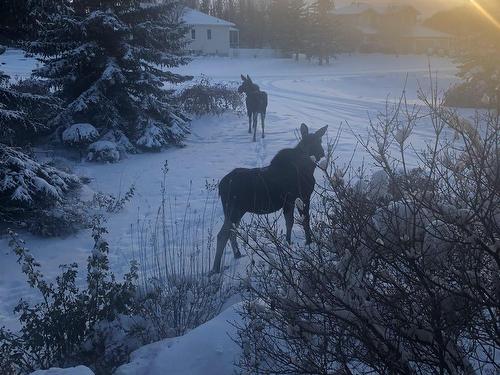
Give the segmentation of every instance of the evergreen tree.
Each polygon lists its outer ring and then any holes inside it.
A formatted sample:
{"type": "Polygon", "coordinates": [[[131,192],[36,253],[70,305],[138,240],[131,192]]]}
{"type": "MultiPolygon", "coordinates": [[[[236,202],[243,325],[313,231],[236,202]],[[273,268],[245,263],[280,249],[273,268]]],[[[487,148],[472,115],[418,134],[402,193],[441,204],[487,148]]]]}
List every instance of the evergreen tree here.
{"type": "Polygon", "coordinates": [[[224,13],[224,19],[231,22],[235,22],[236,21],[237,13],[237,0],[227,0],[226,3],[224,13]]]}
{"type": "Polygon", "coordinates": [[[194,9],[198,9],[199,7],[199,0],[184,0],[184,5],[187,7],[194,9]]]}
{"type": "Polygon", "coordinates": [[[271,4],[269,14],[270,18],[269,22],[271,38],[271,45],[275,48],[279,49],[286,53],[294,53],[297,61],[298,55],[302,51],[304,43],[305,23],[305,4],[304,0],[274,0],[271,4]]]}
{"type": "MultiPolygon", "coordinates": [[[[462,81],[447,92],[445,100],[447,105],[463,107],[471,107],[500,108],[500,67],[498,63],[500,59],[500,31],[494,22],[485,19],[484,15],[473,6],[469,5],[444,12],[438,13],[425,23],[429,26],[456,35],[460,43],[461,52],[458,59],[459,67],[458,75],[462,81]]],[[[496,19],[500,19],[500,4],[492,2],[484,5],[485,10],[496,19]]]]}
{"type": "Polygon", "coordinates": [[[237,21],[235,22],[240,30],[240,41],[242,46],[249,48],[261,48],[265,47],[269,44],[268,25],[268,18],[267,16],[268,10],[265,3],[257,3],[251,0],[240,0],[237,21]]]}
{"type": "Polygon", "coordinates": [[[46,87],[42,88],[39,92],[32,92],[33,86],[21,82],[15,85],[9,85],[9,76],[0,71],[0,142],[6,144],[13,146],[17,146],[24,145],[35,140],[36,137],[50,130],[47,124],[48,120],[53,116],[59,108],[59,101],[51,95],[46,87]]]}
{"type": "Polygon", "coordinates": [[[45,25],[50,17],[55,14],[63,14],[69,11],[69,0],[1,0],[0,35],[0,42],[9,45],[17,45],[21,42],[35,37],[45,25]]]}
{"type": "Polygon", "coordinates": [[[148,1],[128,0],[118,2],[113,0],[73,0],[72,5],[74,13],[54,19],[43,32],[39,40],[31,44],[30,51],[41,55],[45,65],[34,72],[35,76],[46,79],[64,103],[64,108],[50,123],[56,126],[66,128],[76,122],[92,123],[103,135],[108,130],[125,134],[135,146],[145,149],[158,149],[167,144],[179,144],[187,132],[187,119],[173,103],[173,92],[164,88],[191,78],[170,72],[164,69],[184,64],[188,61],[183,52],[186,29],[176,15],[180,4],[179,0],[148,1]]]}
{"type": "Polygon", "coordinates": [[[318,57],[319,65],[323,65],[324,60],[328,65],[330,57],[334,55],[336,51],[336,33],[333,13],[334,7],[334,0],[317,0],[309,7],[308,18],[307,45],[308,45],[306,52],[310,57],[318,57]]]}
{"type": "Polygon", "coordinates": [[[223,19],[225,15],[225,4],[224,0],[214,0],[213,6],[213,10],[212,12],[213,16],[223,19]]]}
{"type": "Polygon", "coordinates": [[[201,0],[200,9],[201,12],[208,14],[211,12],[211,8],[212,8],[211,4],[211,0],[201,0]]]}

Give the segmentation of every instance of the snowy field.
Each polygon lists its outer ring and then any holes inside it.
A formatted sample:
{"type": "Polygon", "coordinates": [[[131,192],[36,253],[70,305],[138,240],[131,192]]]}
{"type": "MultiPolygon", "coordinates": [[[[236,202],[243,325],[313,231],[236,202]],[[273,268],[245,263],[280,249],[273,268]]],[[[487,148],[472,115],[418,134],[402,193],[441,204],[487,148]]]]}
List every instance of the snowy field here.
{"type": "MultiPolygon", "coordinates": [[[[127,270],[130,260],[137,256],[137,246],[133,229],[137,221],[153,220],[161,200],[162,166],[168,160],[167,189],[173,203],[172,222],[182,223],[187,201],[190,205],[192,225],[197,225],[195,219],[203,209],[207,199],[206,182],[217,181],[235,167],[257,167],[266,165],[280,148],[292,147],[297,143],[296,130],[303,121],[314,130],[328,124],[330,137],[334,137],[339,126],[347,121],[352,129],[359,134],[366,134],[368,117],[384,109],[386,98],[396,98],[400,95],[407,77],[406,91],[411,101],[416,100],[417,86],[428,87],[428,58],[423,56],[342,55],[330,65],[322,67],[304,62],[297,63],[291,60],[267,59],[199,58],[177,71],[196,76],[203,74],[216,81],[238,81],[241,73],[248,74],[269,94],[269,102],[266,131],[266,139],[251,143],[246,116],[229,114],[219,117],[195,119],[192,124],[192,134],[186,139],[186,148],[166,150],[160,153],[132,155],[120,163],[105,165],[87,163],[75,164],[75,172],[92,178],[82,193],[90,195],[94,190],[117,194],[135,184],[136,194],[123,212],[109,216],[107,223],[111,248],[110,259],[114,270],[119,274],[127,270]]],[[[39,239],[25,233],[21,234],[37,260],[41,262],[45,275],[56,276],[58,265],[73,262],[83,265],[93,245],[88,230],[63,239],[39,239]]],[[[20,298],[29,298],[31,293],[5,239],[0,239],[2,258],[0,265],[0,325],[14,326],[12,310],[20,298]]],[[[1,69],[16,77],[26,76],[34,65],[33,61],[9,51],[0,57],[1,69]]],[[[449,59],[432,58],[430,62],[433,73],[437,75],[440,89],[444,91],[455,79],[456,68],[449,59]]],[[[356,142],[351,132],[345,128],[335,155],[347,163],[356,147],[356,142]]],[[[432,138],[432,128],[424,123],[416,128],[414,142],[417,149],[432,138]]],[[[222,210],[217,201],[213,201],[215,213],[217,231],[222,217],[222,210]]],[[[364,154],[359,149],[355,156],[356,163],[362,162],[364,154]]],[[[231,262],[231,254],[228,250],[227,262],[231,262]]],[[[296,235],[302,232],[296,228],[296,235]]]]}

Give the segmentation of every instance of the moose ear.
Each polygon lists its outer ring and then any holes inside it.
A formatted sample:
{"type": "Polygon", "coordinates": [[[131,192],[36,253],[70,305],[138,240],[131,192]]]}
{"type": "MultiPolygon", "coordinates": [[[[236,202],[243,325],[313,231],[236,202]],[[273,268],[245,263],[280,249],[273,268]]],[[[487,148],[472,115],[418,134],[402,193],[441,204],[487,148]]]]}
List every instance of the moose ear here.
{"type": "Polygon", "coordinates": [[[300,127],[300,131],[302,138],[304,138],[309,134],[309,130],[306,124],[302,123],[300,127]]]}
{"type": "Polygon", "coordinates": [[[252,81],[249,75],[247,73],[247,78],[249,82],[253,82],[252,81]]]}
{"type": "Polygon", "coordinates": [[[328,125],[327,125],[323,127],[322,128],[315,132],[315,135],[320,138],[324,136],[328,128],[328,125]]]}
{"type": "Polygon", "coordinates": [[[246,77],[242,74],[241,73],[241,78],[244,82],[246,79],[246,77]]]}

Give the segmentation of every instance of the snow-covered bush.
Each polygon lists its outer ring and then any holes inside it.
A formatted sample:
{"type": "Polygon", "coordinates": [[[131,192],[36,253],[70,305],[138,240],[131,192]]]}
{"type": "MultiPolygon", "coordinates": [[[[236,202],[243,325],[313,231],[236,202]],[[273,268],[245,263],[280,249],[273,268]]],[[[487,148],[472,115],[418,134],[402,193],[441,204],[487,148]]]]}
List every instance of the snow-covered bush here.
{"type": "Polygon", "coordinates": [[[184,134],[188,132],[181,123],[173,122],[172,128],[167,130],[159,123],[148,121],[141,132],[141,136],[135,141],[139,149],[150,151],[159,151],[162,147],[172,143],[180,145],[184,134]]]}
{"type": "Polygon", "coordinates": [[[101,140],[90,144],[88,148],[87,160],[91,161],[102,162],[108,162],[112,163],[120,161],[120,153],[116,144],[110,141],[101,140]]]}
{"type": "Polygon", "coordinates": [[[347,176],[357,176],[358,170],[340,170],[333,164],[326,168],[323,188],[314,214],[313,246],[288,246],[280,233],[266,225],[261,225],[241,237],[252,250],[255,262],[249,271],[243,314],[245,322],[239,330],[239,339],[243,352],[240,365],[247,374],[342,374],[361,373],[384,374],[492,374],[500,372],[498,335],[500,284],[500,200],[498,192],[500,177],[500,122],[495,113],[476,118],[475,132],[464,126],[457,115],[442,107],[434,96],[431,100],[424,100],[429,107],[427,120],[436,128],[436,141],[414,159],[421,161],[420,170],[412,170],[405,162],[409,148],[408,138],[398,136],[398,127],[415,117],[413,112],[402,103],[378,118],[380,122],[371,124],[371,141],[360,140],[384,175],[362,178],[369,183],[361,184],[347,176]],[[460,139],[452,144],[445,135],[450,129],[455,130],[460,139]],[[372,195],[370,185],[384,187],[372,195]]]}
{"type": "Polygon", "coordinates": [[[122,157],[122,154],[135,152],[136,150],[126,135],[122,131],[118,130],[110,130],[101,137],[100,140],[105,141],[113,142],[116,146],[122,157]]]}
{"type": "Polygon", "coordinates": [[[37,369],[47,369],[51,367],[66,367],[78,363],[88,366],[97,374],[110,374],[114,367],[126,360],[128,353],[143,343],[127,334],[134,329],[134,320],[130,318],[134,309],[134,297],[136,288],[137,268],[133,263],[129,272],[120,283],[109,269],[108,252],[108,245],[104,237],[105,231],[97,220],[93,227],[94,248],[88,258],[86,284],[85,288],[80,288],[77,283],[78,269],[76,264],[61,266],[61,273],[54,282],[47,281],[42,275],[39,264],[25,247],[23,242],[15,234],[11,234],[11,246],[16,255],[29,284],[41,294],[40,302],[30,303],[21,300],[15,309],[19,316],[21,328],[17,333],[0,327],[0,373],[7,375],[26,374],[37,369]]]}
{"type": "Polygon", "coordinates": [[[206,114],[219,115],[229,110],[236,111],[241,109],[243,103],[242,98],[235,88],[223,83],[211,83],[205,76],[200,81],[193,85],[183,90],[179,95],[178,100],[184,110],[188,113],[198,116],[206,114]]]}
{"type": "Polygon", "coordinates": [[[79,148],[83,148],[87,146],[98,139],[99,133],[96,128],[92,125],[88,123],[77,123],[71,125],[63,131],[62,136],[62,140],[65,144],[79,148]]]}

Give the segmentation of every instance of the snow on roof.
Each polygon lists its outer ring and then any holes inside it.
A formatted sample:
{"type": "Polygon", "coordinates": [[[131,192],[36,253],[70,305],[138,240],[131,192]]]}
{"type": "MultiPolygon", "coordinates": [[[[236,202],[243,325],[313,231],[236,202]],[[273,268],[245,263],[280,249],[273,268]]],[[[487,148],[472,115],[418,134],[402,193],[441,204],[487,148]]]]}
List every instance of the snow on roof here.
{"type": "Polygon", "coordinates": [[[230,26],[234,28],[235,24],[206,14],[196,10],[189,8],[185,8],[182,18],[184,22],[188,25],[203,25],[226,26],[230,26]]]}
{"type": "Polygon", "coordinates": [[[427,27],[420,25],[415,25],[405,36],[409,37],[424,38],[452,38],[452,35],[443,32],[437,31],[427,27]]]}

